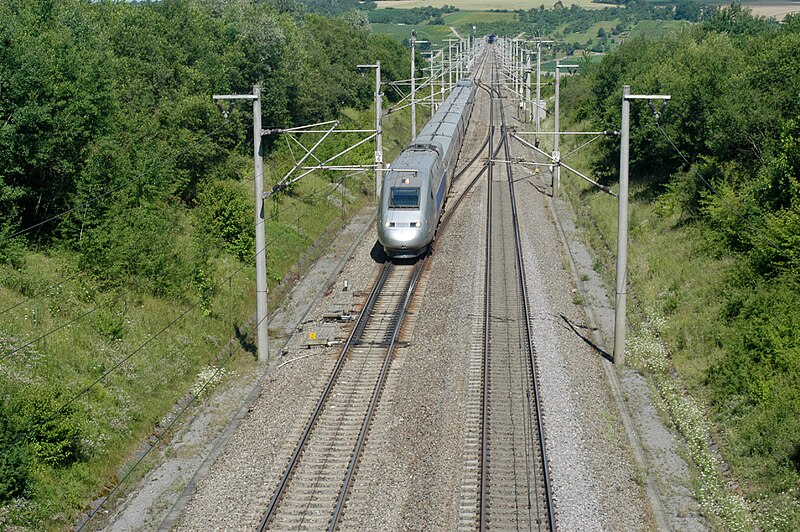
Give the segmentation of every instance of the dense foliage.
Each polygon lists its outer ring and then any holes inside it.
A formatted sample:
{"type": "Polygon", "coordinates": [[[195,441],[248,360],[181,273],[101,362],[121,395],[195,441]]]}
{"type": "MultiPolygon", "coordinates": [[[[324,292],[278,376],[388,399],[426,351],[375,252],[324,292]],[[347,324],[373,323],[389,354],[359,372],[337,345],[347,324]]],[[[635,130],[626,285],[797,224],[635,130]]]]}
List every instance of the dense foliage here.
{"type": "Polygon", "coordinates": [[[246,1],[216,2],[169,1],[133,6],[122,4],[89,5],[78,2],[0,2],[0,37],[5,45],[0,50],[0,112],[4,119],[0,135],[0,203],[5,214],[1,227],[4,249],[9,249],[9,235],[71,208],[71,215],[46,224],[28,237],[40,240],[54,239],[80,249],[99,232],[108,238],[126,207],[177,200],[190,207],[207,180],[232,178],[241,167],[234,147],[244,144],[249,119],[246,112],[234,113],[227,123],[212,101],[209,94],[250,92],[251,83],[260,82],[264,90],[263,113],[265,126],[283,126],[331,118],[344,106],[367,107],[372,99],[371,81],[356,74],[355,64],[382,59],[385,80],[396,79],[401,73],[400,47],[388,39],[348,25],[348,21],[309,16],[298,19],[246,1]]]}
{"type": "Polygon", "coordinates": [[[408,9],[399,9],[389,8],[371,11],[368,16],[370,23],[385,23],[414,25],[426,23],[433,25],[444,25],[443,15],[449,13],[458,11],[458,8],[445,4],[442,8],[426,7],[419,7],[408,9]]]}
{"type": "MultiPolygon", "coordinates": [[[[718,321],[706,327],[714,352],[694,353],[692,357],[707,360],[705,379],[711,406],[717,411],[731,460],[755,487],[750,493],[755,499],[789,494],[800,482],[800,276],[800,88],[800,17],[789,17],[782,26],[753,15],[736,5],[714,10],[700,27],[660,39],[632,39],[596,65],[587,65],[585,76],[566,82],[565,97],[571,98],[576,116],[601,129],[619,129],[621,86],[627,83],[636,94],[670,94],[673,98],[658,117],[644,102],[631,106],[631,176],[645,200],[660,205],[663,216],[674,217],[677,226],[697,226],[706,237],[708,253],[735,264],[721,294],[718,321]]],[[[603,139],[594,172],[609,184],[618,176],[618,139],[603,139]]],[[[679,310],[665,300],[662,310],[669,316],[679,310]]]]}
{"type": "MultiPolygon", "coordinates": [[[[115,351],[104,344],[118,345],[129,329],[128,308],[144,306],[144,295],[169,297],[170,305],[200,301],[210,314],[213,262],[222,250],[248,264],[253,258],[252,203],[240,181],[252,173],[252,119],[248,105],[240,103],[227,120],[210,95],[252,92],[252,84],[261,84],[264,127],[298,125],[339,117],[344,108],[366,109],[373,102],[374,78],[360,76],[355,65],[381,60],[384,81],[406,78],[407,60],[404,48],[388,37],[371,34],[364,18],[346,15],[338,19],[306,14],[293,2],[256,3],[246,0],[169,0],[143,3],[30,0],[0,0],[0,264],[11,264],[2,287],[26,295],[40,293],[25,284],[26,252],[36,249],[62,254],[89,277],[81,278],[80,302],[94,307],[99,289],[125,287],[110,306],[91,315],[91,331],[102,336],[102,344],[78,347],[80,361],[51,372],[64,386],[94,381],[109,362],[95,362],[87,353],[115,351]]],[[[19,330],[0,330],[0,504],[14,498],[57,497],[58,471],[102,457],[110,462],[108,440],[94,440],[79,421],[81,406],[61,408],[67,397],[30,370],[65,358],[65,353],[47,352],[47,344],[20,351],[19,330]]],[[[150,412],[95,431],[126,445],[158,419],[150,412]]],[[[30,303],[31,311],[56,316],[67,312],[56,297],[49,304],[30,303]]],[[[99,480],[78,472],[77,503],[99,480]]],[[[173,389],[179,379],[166,370],[162,376],[173,389]]],[[[177,372],[189,362],[179,357],[171,367],[177,372]]],[[[135,382],[134,368],[121,378],[135,382]]],[[[10,525],[0,510],[0,528],[10,525]]]]}

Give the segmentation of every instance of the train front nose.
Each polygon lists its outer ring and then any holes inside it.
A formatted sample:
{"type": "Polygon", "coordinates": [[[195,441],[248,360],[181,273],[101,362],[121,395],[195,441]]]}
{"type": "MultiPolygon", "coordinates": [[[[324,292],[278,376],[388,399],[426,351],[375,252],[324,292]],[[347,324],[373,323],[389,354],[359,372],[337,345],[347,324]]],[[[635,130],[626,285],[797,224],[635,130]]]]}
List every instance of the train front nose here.
{"type": "Polygon", "coordinates": [[[418,247],[425,241],[419,228],[406,228],[402,229],[388,228],[383,233],[382,243],[386,247],[396,249],[410,249],[418,247]]]}
{"type": "Polygon", "coordinates": [[[416,256],[423,250],[428,243],[426,229],[422,222],[415,222],[402,224],[392,222],[391,223],[384,222],[379,229],[379,241],[384,247],[387,253],[391,256],[416,256]],[[414,223],[415,227],[410,225],[414,223]]]}

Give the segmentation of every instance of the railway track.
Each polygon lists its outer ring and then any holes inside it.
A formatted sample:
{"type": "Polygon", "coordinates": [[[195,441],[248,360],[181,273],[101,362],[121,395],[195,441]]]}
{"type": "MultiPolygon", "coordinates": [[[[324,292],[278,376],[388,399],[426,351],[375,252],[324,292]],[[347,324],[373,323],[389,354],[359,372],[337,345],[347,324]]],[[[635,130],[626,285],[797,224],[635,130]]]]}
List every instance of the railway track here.
{"type": "MultiPolygon", "coordinates": [[[[442,234],[449,224],[454,214],[462,203],[469,195],[487,171],[490,164],[490,160],[497,156],[503,145],[498,145],[494,150],[490,150],[485,163],[481,165],[481,170],[477,173],[458,195],[450,197],[445,205],[445,210],[437,230],[437,235],[442,234]]],[[[455,184],[468,170],[472,169],[474,164],[490,144],[492,132],[490,125],[487,129],[485,138],[479,148],[471,158],[463,164],[459,161],[460,170],[454,175],[453,184],[455,184]]],[[[482,83],[481,78],[487,63],[486,59],[487,51],[480,67],[474,79],[479,87],[491,95],[493,90],[482,83]]],[[[491,125],[493,110],[490,104],[490,117],[489,121],[491,125]]]]}
{"type": "MultiPolygon", "coordinates": [[[[479,152],[464,167],[470,167],[488,145],[488,161],[444,214],[441,231],[461,201],[487,172],[487,234],[484,313],[480,324],[482,349],[470,367],[468,415],[474,427],[466,442],[465,478],[458,528],[551,530],[555,527],[535,378],[536,371],[527,310],[527,300],[514,201],[512,167],[507,164],[497,172],[491,162],[502,150],[509,160],[502,106],[498,107],[500,118],[500,140],[495,144],[495,94],[501,91],[490,86],[490,128],[479,152]]],[[[258,530],[334,530],[342,516],[361,452],[391,364],[393,351],[418,282],[428,260],[420,260],[413,264],[385,264],[351,333],[264,514],[258,530]]],[[[492,81],[498,76],[492,64],[492,81]]]]}
{"type": "Polygon", "coordinates": [[[425,264],[424,259],[412,264],[384,264],[377,281],[352,331],[265,512],[258,530],[333,530],[341,517],[367,433],[391,363],[393,350],[403,325],[404,317],[410,306],[413,292],[425,264]]]}
{"type": "MultiPolygon", "coordinates": [[[[530,324],[513,184],[513,169],[509,163],[496,166],[492,162],[488,165],[486,210],[487,214],[484,283],[483,316],[478,328],[483,333],[472,341],[474,346],[468,385],[469,415],[480,429],[468,432],[465,439],[464,477],[459,525],[460,530],[555,530],[555,518],[550,490],[536,376],[536,366],[530,324]],[[476,479],[478,486],[477,493],[470,493],[470,479],[476,479]]],[[[509,152],[502,104],[494,98],[500,95],[500,90],[491,89],[491,96],[489,155],[490,159],[502,150],[509,162],[509,152]],[[495,105],[499,112],[499,140],[496,147],[495,105]]],[[[497,71],[492,69],[492,81],[497,80],[497,71]]]]}
{"type": "MultiPolygon", "coordinates": [[[[289,461],[261,520],[258,530],[334,530],[342,515],[362,449],[391,364],[392,354],[427,261],[422,258],[415,263],[385,263],[381,272],[360,314],[299,441],[289,461]]],[[[479,151],[465,167],[471,166],[488,142],[488,136],[479,151]]]]}

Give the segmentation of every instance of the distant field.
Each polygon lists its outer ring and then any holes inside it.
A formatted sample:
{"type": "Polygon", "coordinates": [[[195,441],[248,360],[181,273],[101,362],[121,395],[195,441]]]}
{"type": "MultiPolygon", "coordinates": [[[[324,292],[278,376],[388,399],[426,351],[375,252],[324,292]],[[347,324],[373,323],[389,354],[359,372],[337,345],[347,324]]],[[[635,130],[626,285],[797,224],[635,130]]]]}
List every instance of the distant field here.
{"type": "MultiPolygon", "coordinates": [[[[572,43],[574,42],[585,43],[591,39],[595,39],[600,28],[603,28],[610,34],[613,27],[620,23],[620,19],[612,19],[614,20],[599,21],[588,28],[585,32],[575,33],[569,33],[564,35],[564,41],[572,43]]],[[[558,31],[563,32],[565,25],[558,28],[558,31]]]]}
{"type": "Polygon", "coordinates": [[[690,25],[690,23],[685,21],[677,21],[673,20],[669,21],[660,21],[652,20],[650,21],[642,21],[633,28],[630,33],[631,37],[635,36],[658,37],[681,29],[690,25]]]}
{"type": "MultiPolygon", "coordinates": [[[[490,9],[525,10],[536,8],[543,4],[547,8],[552,8],[557,0],[434,0],[377,0],[378,8],[392,7],[397,8],[407,8],[431,6],[440,8],[446,4],[451,5],[463,10],[480,11],[485,11],[490,9]]],[[[588,9],[601,9],[608,6],[603,4],[593,3],[589,0],[569,0],[565,5],[575,4],[588,9]]]]}
{"type": "Polygon", "coordinates": [[[796,13],[800,13],[800,2],[774,2],[767,1],[763,2],[750,2],[742,3],[742,6],[749,8],[753,11],[754,14],[769,17],[774,17],[778,20],[782,20],[789,14],[796,13]]]}
{"type": "Polygon", "coordinates": [[[486,23],[508,21],[514,21],[516,18],[516,13],[510,12],[469,11],[460,11],[447,14],[443,17],[447,25],[457,27],[463,25],[479,23],[486,23]]]}
{"type": "Polygon", "coordinates": [[[421,40],[427,40],[437,46],[441,46],[443,39],[455,37],[449,27],[445,25],[407,25],[375,23],[370,25],[374,33],[386,34],[391,36],[400,41],[410,38],[412,30],[416,30],[417,38],[421,40]]]}
{"type": "MultiPolygon", "coordinates": [[[[512,13],[505,13],[478,11],[461,11],[444,16],[446,25],[413,25],[391,24],[371,24],[373,31],[377,33],[387,34],[401,41],[409,38],[412,30],[416,30],[419,39],[427,40],[440,47],[444,39],[455,37],[449,26],[458,27],[477,22],[487,22],[513,20],[516,15],[512,13]]],[[[630,36],[643,36],[655,38],[681,29],[690,25],[690,22],[669,20],[665,21],[653,20],[640,22],[630,32],[630,36]]],[[[619,23],[620,19],[612,19],[598,22],[589,27],[585,32],[564,34],[563,42],[578,43],[583,46],[590,40],[596,39],[598,30],[603,27],[610,34],[610,30],[619,23]]],[[[556,32],[563,32],[565,25],[558,28],[556,32]]],[[[615,43],[618,37],[614,37],[615,43]]]]}

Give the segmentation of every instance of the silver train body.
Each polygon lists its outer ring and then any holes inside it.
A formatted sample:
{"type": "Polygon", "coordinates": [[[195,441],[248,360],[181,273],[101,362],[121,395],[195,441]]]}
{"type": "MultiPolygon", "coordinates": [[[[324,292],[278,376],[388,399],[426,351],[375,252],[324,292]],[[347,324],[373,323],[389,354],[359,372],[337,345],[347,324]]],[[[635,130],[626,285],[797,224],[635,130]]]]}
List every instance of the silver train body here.
{"type": "Polygon", "coordinates": [[[442,210],[451,182],[475,99],[476,85],[472,80],[462,79],[412,143],[399,155],[385,175],[381,191],[378,221],[378,239],[388,256],[394,258],[412,258],[426,252],[434,237],[442,210]]]}

